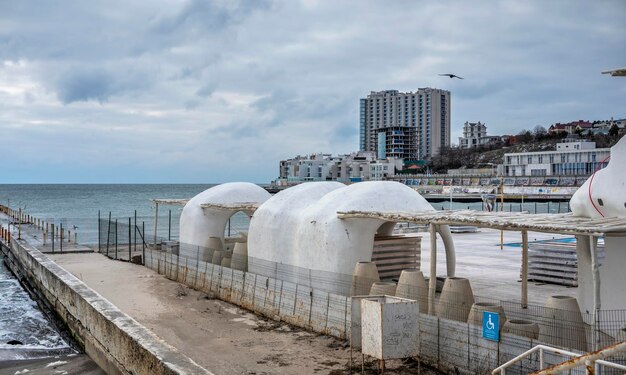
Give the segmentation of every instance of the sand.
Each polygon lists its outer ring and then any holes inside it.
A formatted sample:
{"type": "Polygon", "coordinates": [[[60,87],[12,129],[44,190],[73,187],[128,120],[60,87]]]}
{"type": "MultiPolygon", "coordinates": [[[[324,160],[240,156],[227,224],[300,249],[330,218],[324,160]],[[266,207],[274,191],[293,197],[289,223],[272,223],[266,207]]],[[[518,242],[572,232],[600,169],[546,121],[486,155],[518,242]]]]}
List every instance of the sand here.
{"type": "MultiPolygon", "coordinates": [[[[302,330],[286,324],[265,319],[231,304],[213,298],[197,291],[192,290],[166,278],[145,267],[124,262],[111,260],[99,254],[67,254],[50,256],[60,265],[75,275],[122,310],[202,366],[217,374],[340,374],[349,373],[350,352],[346,342],[302,330]]],[[[417,373],[417,364],[413,361],[387,361],[387,373],[417,373]]],[[[374,371],[374,362],[367,363],[370,373],[374,371]]],[[[360,373],[360,362],[355,361],[356,368],[360,373]]],[[[422,374],[433,373],[423,370],[422,374]]]]}

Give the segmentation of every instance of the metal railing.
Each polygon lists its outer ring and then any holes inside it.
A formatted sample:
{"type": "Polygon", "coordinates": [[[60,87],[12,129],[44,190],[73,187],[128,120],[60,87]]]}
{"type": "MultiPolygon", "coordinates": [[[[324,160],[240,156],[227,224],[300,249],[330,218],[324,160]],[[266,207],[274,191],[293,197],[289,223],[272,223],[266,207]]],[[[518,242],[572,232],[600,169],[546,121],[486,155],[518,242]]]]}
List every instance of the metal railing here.
{"type": "Polygon", "coordinates": [[[583,355],[576,353],[544,345],[538,345],[514,358],[493,370],[492,374],[497,374],[506,375],[506,369],[521,361],[539,351],[539,371],[532,373],[538,375],[545,375],[554,373],[558,373],[579,367],[585,366],[588,374],[594,374],[598,373],[597,366],[604,366],[614,368],[620,370],[626,370],[626,366],[601,359],[613,355],[626,351],[626,341],[615,344],[594,352],[583,355]],[[548,352],[573,358],[545,369],[544,356],[544,352],[548,352]]]}

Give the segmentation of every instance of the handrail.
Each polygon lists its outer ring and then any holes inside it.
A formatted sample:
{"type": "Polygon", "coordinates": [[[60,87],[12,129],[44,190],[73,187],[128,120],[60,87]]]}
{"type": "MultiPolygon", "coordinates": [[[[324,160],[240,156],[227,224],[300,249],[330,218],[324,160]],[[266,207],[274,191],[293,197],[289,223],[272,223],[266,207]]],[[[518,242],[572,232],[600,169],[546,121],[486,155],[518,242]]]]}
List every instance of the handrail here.
{"type": "Polygon", "coordinates": [[[539,351],[540,363],[540,368],[543,368],[544,361],[543,354],[544,350],[555,354],[559,354],[576,357],[580,355],[579,354],[551,347],[544,345],[538,345],[534,347],[519,355],[493,370],[492,373],[494,375],[499,372],[501,375],[505,375],[505,369],[518,362],[532,354],[539,351]]]}
{"type": "Polygon", "coordinates": [[[539,362],[540,370],[532,374],[534,375],[545,375],[568,370],[582,366],[586,366],[589,373],[594,373],[592,372],[596,364],[608,367],[616,368],[622,370],[626,370],[626,366],[601,359],[615,354],[626,351],[626,341],[623,342],[611,345],[594,352],[588,353],[583,355],[565,350],[543,345],[538,345],[519,355],[493,370],[492,373],[494,375],[498,373],[505,375],[507,368],[536,352],[539,351],[539,362]],[[544,369],[544,351],[571,357],[575,357],[556,365],[544,369]]]}
{"type": "Polygon", "coordinates": [[[550,367],[533,373],[537,375],[545,375],[557,372],[561,372],[582,366],[586,366],[588,373],[595,367],[595,364],[599,364],[604,366],[616,368],[622,370],[626,370],[626,366],[612,362],[604,361],[603,358],[626,351],[626,340],[618,343],[608,346],[596,351],[585,354],[550,367]]]}

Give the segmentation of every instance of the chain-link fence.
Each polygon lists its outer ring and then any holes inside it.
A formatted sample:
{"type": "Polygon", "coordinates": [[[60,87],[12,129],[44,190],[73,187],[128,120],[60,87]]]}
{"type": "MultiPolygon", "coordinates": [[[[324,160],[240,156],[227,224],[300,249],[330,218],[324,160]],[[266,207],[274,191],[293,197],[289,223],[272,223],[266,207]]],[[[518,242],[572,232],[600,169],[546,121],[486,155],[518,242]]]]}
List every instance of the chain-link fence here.
{"type": "MultiPolygon", "coordinates": [[[[532,305],[522,306],[521,302],[498,299],[496,290],[493,296],[478,296],[468,293],[443,290],[436,292],[432,315],[428,314],[428,288],[415,286],[403,292],[415,295],[420,304],[426,304],[426,309],[420,308],[420,358],[426,362],[444,369],[460,369],[474,373],[486,373],[538,344],[544,344],[583,353],[626,339],[626,311],[599,311],[596,315],[571,308],[572,297],[563,297],[570,305],[532,305]],[[501,314],[500,341],[495,342],[482,338],[482,311],[495,311],[501,314]]],[[[317,271],[250,257],[237,246],[237,242],[245,242],[245,237],[227,238],[222,248],[208,248],[182,243],[146,249],[145,261],[147,266],[172,279],[258,313],[315,331],[349,339],[351,326],[350,295],[363,293],[375,279],[356,278],[351,275],[317,271]]],[[[525,374],[539,369],[539,354],[533,355],[508,369],[507,373],[525,374]]],[[[544,353],[545,366],[565,361],[566,357],[544,353]]],[[[607,360],[626,362],[625,356],[616,356],[607,360]]]]}

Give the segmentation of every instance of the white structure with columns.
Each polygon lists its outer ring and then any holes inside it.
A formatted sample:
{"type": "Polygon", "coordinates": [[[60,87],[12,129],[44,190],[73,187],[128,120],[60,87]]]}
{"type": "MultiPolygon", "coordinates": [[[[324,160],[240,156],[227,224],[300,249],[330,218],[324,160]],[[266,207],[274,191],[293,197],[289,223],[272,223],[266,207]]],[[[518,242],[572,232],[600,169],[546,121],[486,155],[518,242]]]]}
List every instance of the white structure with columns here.
{"type": "Polygon", "coordinates": [[[272,196],[264,189],[256,184],[244,182],[233,182],[215,186],[200,193],[186,203],[180,217],[180,232],[181,252],[184,246],[198,246],[202,248],[208,247],[210,237],[224,238],[224,232],[229,218],[240,210],[251,216],[253,210],[243,210],[237,205],[247,204],[251,206],[264,202],[272,196]],[[229,210],[228,205],[234,206],[229,210]]]}
{"type": "MultiPolygon", "coordinates": [[[[597,238],[591,237],[577,236],[578,273],[578,299],[582,310],[592,312],[594,307],[609,310],[626,309],[626,293],[623,289],[626,285],[626,247],[623,236],[605,234],[605,258],[602,265],[598,264],[595,248],[597,243],[597,238]]],[[[626,218],[626,137],[623,137],[617,144],[610,149],[610,160],[608,165],[590,177],[571,198],[570,205],[575,216],[594,218],[626,218]]]]}
{"type": "MultiPolygon", "coordinates": [[[[406,211],[413,212],[434,211],[433,207],[416,191],[398,182],[377,181],[354,184],[348,186],[335,182],[312,182],[299,185],[280,192],[261,205],[252,218],[249,231],[248,246],[251,272],[284,280],[302,283],[308,280],[307,284],[313,287],[314,274],[323,274],[325,285],[333,285],[332,277],[340,278],[351,275],[358,261],[371,261],[375,234],[391,235],[396,222],[370,218],[342,219],[338,217],[338,211],[369,210],[391,212],[406,211]]],[[[440,233],[446,246],[448,276],[454,276],[455,256],[451,235],[447,226],[441,226],[440,233]]]]}

